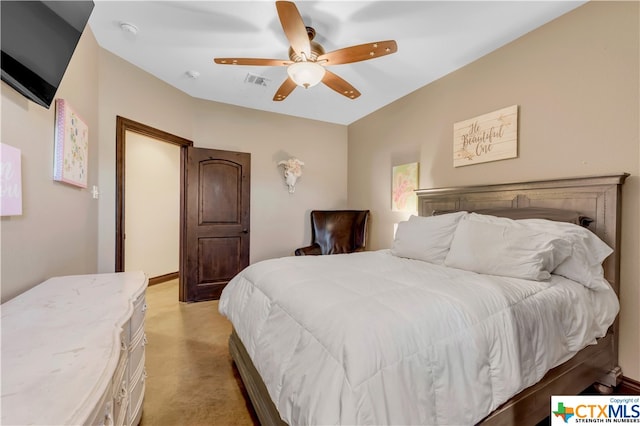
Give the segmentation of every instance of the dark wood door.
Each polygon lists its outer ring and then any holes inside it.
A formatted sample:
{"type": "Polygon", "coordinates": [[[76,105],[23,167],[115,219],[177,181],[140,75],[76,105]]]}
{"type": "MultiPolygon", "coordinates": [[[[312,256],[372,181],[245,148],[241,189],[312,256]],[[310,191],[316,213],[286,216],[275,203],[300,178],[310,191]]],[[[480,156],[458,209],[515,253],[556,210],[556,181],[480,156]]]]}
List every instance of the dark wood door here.
{"type": "Polygon", "coordinates": [[[229,280],[249,264],[250,216],[250,154],[244,153],[188,147],[185,165],[185,208],[183,224],[183,239],[181,259],[181,283],[180,300],[191,302],[218,299],[224,287],[229,280]]]}

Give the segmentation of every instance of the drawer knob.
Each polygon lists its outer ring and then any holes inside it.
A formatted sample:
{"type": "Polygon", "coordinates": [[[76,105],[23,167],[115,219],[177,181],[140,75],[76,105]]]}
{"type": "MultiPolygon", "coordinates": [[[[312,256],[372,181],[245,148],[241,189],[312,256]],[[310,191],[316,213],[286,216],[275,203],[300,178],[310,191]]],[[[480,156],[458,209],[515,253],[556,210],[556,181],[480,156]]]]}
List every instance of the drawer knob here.
{"type": "Polygon", "coordinates": [[[112,416],[110,412],[106,412],[108,413],[105,413],[104,424],[106,426],[110,426],[114,424],[112,416]]]}
{"type": "Polygon", "coordinates": [[[123,386],[120,390],[117,396],[117,402],[119,405],[126,399],[128,394],[127,389],[123,386]]]}

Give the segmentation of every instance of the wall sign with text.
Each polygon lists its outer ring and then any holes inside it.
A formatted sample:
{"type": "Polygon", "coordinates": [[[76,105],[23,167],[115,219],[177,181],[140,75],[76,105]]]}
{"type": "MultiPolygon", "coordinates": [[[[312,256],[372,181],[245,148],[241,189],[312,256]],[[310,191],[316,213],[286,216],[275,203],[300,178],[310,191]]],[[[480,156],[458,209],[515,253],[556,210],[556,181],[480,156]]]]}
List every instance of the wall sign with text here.
{"type": "Polygon", "coordinates": [[[453,165],[456,167],[517,157],[517,142],[518,132],[517,128],[518,116],[518,106],[515,105],[460,122],[454,123],[453,134],[453,165]]]}

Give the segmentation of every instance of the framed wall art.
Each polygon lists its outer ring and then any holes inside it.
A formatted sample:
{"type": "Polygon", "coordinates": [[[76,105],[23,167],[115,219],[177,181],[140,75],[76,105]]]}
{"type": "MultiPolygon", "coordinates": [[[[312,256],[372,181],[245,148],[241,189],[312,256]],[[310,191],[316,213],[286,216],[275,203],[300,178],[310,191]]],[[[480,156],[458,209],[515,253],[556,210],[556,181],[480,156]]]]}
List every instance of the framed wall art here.
{"type": "Polygon", "coordinates": [[[63,182],[83,188],[87,188],[88,164],[88,128],[85,122],[81,118],[65,100],[56,99],[56,108],[55,136],[54,163],[54,180],[63,182]]]}
{"type": "Polygon", "coordinates": [[[413,212],[417,212],[417,197],[414,191],[418,188],[419,170],[419,164],[418,162],[395,166],[392,169],[392,211],[413,212]]]}
{"type": "Polygon", "coordinates": [[[0,216],[7,216],[22,215],[22,192],[21,169],[21,153],[20,149],[4,144],[0,143],[0,216]]]}
{"type": "Polygon", "coordinates": [[[456,123],[454,123],[453,134],[453,166],[457,167],[517,157],[518,153],[517,141],[518,133],[518,106],[514,105],[499,110],[456,123]]]}

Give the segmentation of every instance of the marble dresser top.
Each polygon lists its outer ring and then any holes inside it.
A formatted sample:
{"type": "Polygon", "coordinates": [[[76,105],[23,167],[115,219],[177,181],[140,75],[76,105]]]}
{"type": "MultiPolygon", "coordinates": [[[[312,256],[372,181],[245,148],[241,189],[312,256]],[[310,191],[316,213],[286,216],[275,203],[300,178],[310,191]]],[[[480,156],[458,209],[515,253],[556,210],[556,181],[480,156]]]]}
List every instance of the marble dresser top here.
{"type": "Polygon", "coordinates": [[[134,300],[145,291],[148,280],[142,272],[121,273],[69,276],[52,278],[1,305],[2,349],[1,424],[9,425],[45,424],[49,425],[80,424],[86,421],[108,387],[117,365],[121,349],[120,338],[122,327],[132,315],[134,300]]]}

